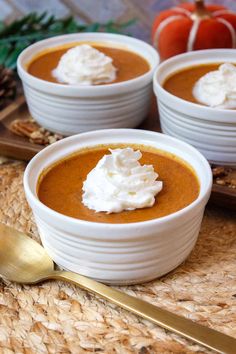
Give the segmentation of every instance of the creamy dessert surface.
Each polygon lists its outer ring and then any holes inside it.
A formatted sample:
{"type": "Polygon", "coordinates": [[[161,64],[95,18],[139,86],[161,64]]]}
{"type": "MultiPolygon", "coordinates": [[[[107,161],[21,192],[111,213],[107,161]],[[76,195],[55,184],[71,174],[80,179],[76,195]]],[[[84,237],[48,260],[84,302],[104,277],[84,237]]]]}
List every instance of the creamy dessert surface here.
{"type": "Polygon", "coordinates": [[[234,63],[230,63],[216,62],[218,63],[203,64],[187,67],[169,75],[163,83],[163,88],[172,94],[187,101],[217,108],[230,109],[236,109],[236,68],[234,63]]]}
{"type": "Polygon", "coordinates": [[[83,220],[96,222],[115,223],[127,223],[144,221],[161,217],[172,213],[183,208],[191,203],[198,197],[199,191],[199,182],[192,168],[186,163],[176,156],[154,148],[135,144],[115,144],[111,145],[102,145],[81,150],[54,164],[44,171],[39,178],[37,191],[39,199],[46,205],[52,209],[62,214],[83,220]],[[108,214],[104,212],[96,212],[86,207],[82,202],[83,184],[89,172],[95,167],[98,162],[104,155],[109,153],[109,149],[124,148],[129,146],[142,152],[141,164],[152,165],[159,176],[157,179],[163,182],[163,188],[159,193],[153,206],[148,208],[144,208],[133,210],[126,210],[119,213],[108,214]]]}
{"type": "MultiPolygon", "coordinates": [[[[89,45],[111,60],[116,72],[116,76],[110,81],[99,83],[99,79],[97,84],[105,84],[122,82],[136,78],[144,74],[150,70],[150,65],[145,58],[130,49],[128,49],[120,44],[112,46],[111,43],[104,45],[99,43],[85,42],[81,42],[76,45],[73,43],[68,43],[64,45],[45,49],[36,54],[26,65],[26,70],[32,75],[40,79],[56,83],[63,83],[55,74],[55,70],[58,66],[63,56],[70,50],[76,47],[89,45]]],[[[63,84],[70,84],[70,82],[66,82],[63,84]]],[[[84,62],[88,59],[85,57],[84,62]]],[[[86,72],[86,68],[82,71],[86,72]]],[[[99,74],[99,70],[97,70],[98,76],[99,74]]]]}
{"type": "Polygon", "coordinates": [[[228,109],[236,109],[236,68],[234,64],[228,63],[224,63],[219,66],[217,70],[211,71],[201,77],[195,84],[193,88],[193,94],[197,102],[204,104],[213,108],[228,109]]]}

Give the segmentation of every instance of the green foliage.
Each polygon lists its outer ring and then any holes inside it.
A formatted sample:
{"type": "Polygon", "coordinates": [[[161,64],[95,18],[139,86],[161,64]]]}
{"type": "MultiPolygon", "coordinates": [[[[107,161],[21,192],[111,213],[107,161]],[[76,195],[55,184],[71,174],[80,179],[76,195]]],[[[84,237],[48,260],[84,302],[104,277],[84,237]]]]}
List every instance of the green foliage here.
{"type": "Polygon", "coordinates": [[[9,68],[14,69],[16,68],[16,61],[18,56],[22,50],[31,44],[37,41],[58,35],[80,32],[95,32],[99,31],[115,33],[122,33],[124,29],[134,23],[134,20],[120,24],[110,21],[104,24],[96,23],[88,24],[80,24],[72,17],[60,19],[55,18],[55,16],[48,16],[46,12],[42,14],[31,13],[7,25],[0,21],[0,63],[9,68]]]}

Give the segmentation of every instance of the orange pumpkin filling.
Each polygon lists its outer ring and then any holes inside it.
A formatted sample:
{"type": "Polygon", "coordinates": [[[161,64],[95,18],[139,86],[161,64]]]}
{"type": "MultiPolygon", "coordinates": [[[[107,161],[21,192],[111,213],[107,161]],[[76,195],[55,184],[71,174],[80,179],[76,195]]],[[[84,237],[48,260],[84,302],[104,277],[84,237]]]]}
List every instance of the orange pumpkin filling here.
{"type": "MultiPolygon", "coordinates": [[[[144,74],[150,70],[150,66],[148,62],[141,56],[131,51],[113,47],[107,47],[103,46],[93,45],[93,47],[102,52],[113,59],[113,64],[117,70],[117,78],[111,83],[117,83],[133,79],[144,74]]],[[[40,53],[35,57],[31,61],[27,66],[27,71],[32,75],[40,79],[56,83],[60,82],[54,77],[52,73],[54,69],[58,66],[59,61],[63,54],[67,53],[67,50],[79,44],[80,43],[75,43],[68,46],[62,46],[57,48],[46,50],[40,53]]]]}
{"type": "Polygon", "coordinates": [[[139,145],[128,145],[135,149],[139,149],[142,153],[141,164],[153,165],[155,171],[159,174],[159,178],[163,183],[163,188],[156,198],[155,204],[152,207],[127,211],[123,211],[119,213],[106,214],[105,212],[96,212],[87,208],[82,202],[82,187],[87,175],[104,155],[109,153],[107,148],[123,148],[128,146],[120,143],[119,145],[99,146],[92,148],[79,151],[73,155],[66,158],[51,166],[40,175],[38,186],[38,196],[41,202],[50,208],[62,214],[83,220],[96,222],[111,223],[127,223],[144,221],[157,218],[171,214],[185,207],[194,201],[198,197],[199,191],[199,185],[197,177],[189,165],[174,155],[145,146],[139,145]]]}
{"type": "Polygon", "coordinates": [[[209,72],[217,70],[222,63],[214,63],[212,64],[205,64],[186,68],[171,75],[165,80],[163,84],[163,88],[170,93],[178,97],[187,101],[200,104],[196,99],[193,94],[193,88],[197,81],[203,76],[209,72]]]}

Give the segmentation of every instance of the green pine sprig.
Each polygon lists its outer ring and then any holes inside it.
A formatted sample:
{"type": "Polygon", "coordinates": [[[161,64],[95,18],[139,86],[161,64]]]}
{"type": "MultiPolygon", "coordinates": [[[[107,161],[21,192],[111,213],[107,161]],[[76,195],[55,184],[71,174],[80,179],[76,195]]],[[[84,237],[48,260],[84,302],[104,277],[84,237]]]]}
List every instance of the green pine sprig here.
{"type": "Polygon", "coordinates": [[[17,58],[21,51],[31,44],[37,41],[58,35],[81,32],[96,32],[100,31],[114,33],[122,33],[129,26],[135,22],[135,20],[131,20],[125,23],[118,24],[113,21],[110,21],[104,24],[97,23],[87,24],[81,24],[72,17],[62,18],[58,19],[53,16],[49,16],[46,12],[39,14],[33,12],[7,25],[0,21],[0,64],[11,69],[15,69],[17,58]]]}

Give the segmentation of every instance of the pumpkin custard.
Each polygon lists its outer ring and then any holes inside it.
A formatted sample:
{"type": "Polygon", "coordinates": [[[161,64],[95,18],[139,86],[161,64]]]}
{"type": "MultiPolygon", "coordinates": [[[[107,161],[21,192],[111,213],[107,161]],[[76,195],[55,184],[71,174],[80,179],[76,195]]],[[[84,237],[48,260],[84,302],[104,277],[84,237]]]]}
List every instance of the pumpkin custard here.
{"type": "Polygon", "coordinates": [[[151,147],[140,145],[115,144],[107,146],[103,145],[81,150],[61,160],[43,171],[39,178],[37,189],[38,198],[44,204],[50,208],[62,214],[82,220],[105,223],[128,223],[145,221],[165,216],[175,212],[185,207],[190,204],[198,197],[199,191],[199,183],[197,178],[191,167],[179,158],[171,154],[151,147]],[[136,150],[138,150],[143,154],[139,162],[143,165],[152,165],[154,169],[158,174],[158,180],[162,181],[163,187],[156,197],[153,206],[149,207],[112,213],[96,212],[85,206],[82,201],[83,197],[83,184],[87,177],[104,155],[110,154],[109,149],[121,149],[131,147],[136,150]]]}
{"type": "Polygon", "coordinates": [[[195,103],[200,103],[196,99],[193,94],[193,89],[196,82],[203,76],[212,71],[217,70],[220,64],[206,64],[197,66],[188,67],[180,71],[178,71],[168,77],[162,85],[165,90],[174,95],[178,97],[187,101],[195,103]]]}
{"type": "MultiPolygon", "coordinates": [[[[61,59],[72,49],[86,46],[97,50],[111,60],[112,64],[116,70],[116,76],[109,82],[101,82],[97,84],[117,83],[133,79],[138,77],[144,74],[150,70],[150,66],[146,59],[134,52],[124,49],[93,44],[90,45],[77,43],[71,44],[69,45],[48,49],[47,49],[39,53],[28,63],[27,68],[28,73],[40,79],[56,83],[70,84],[71,83],[61,81],[53,74],[60,63],[61,59]]],[[[88,60],[93,59],[95,53],[93,52],[88,60]]],[[[84,62],[88,62],[86,56],[84,62]]],[[[99,58],[98,62],[102,62],[99,58]]],[[[73,67],[69,70],[73,71],[73,67]]],[[[99,71],[97,75],[101,75],[99,71]]]]}
{"type": "Polygon", "coordinates": [[[170,93],[178,97],[187,101],[211,107],[223,109],[236,109],[236,101],[235,97],[236,87],[236,65],[229,63],[214,63],[210,64],[204,64],[186,68],[176,72],[168,77],[163,84],[163,88],[170,93]]]}

